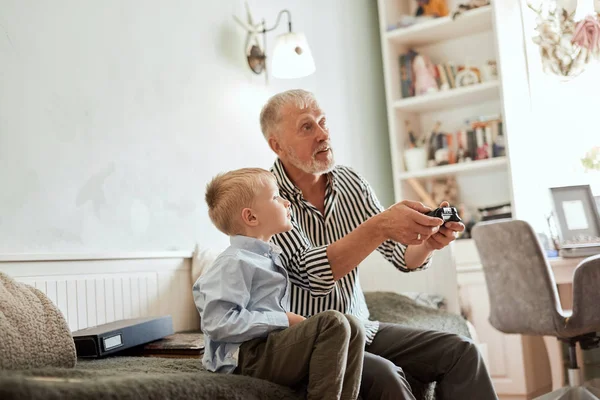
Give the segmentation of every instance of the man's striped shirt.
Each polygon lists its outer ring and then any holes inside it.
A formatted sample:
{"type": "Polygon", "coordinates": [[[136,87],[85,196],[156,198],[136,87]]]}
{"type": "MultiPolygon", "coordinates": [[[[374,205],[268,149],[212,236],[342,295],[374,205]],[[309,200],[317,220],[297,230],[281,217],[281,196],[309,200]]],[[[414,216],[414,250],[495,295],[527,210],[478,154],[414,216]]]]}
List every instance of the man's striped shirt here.
{"type": "MultiPolygon", "coordinates": [[[[273,236],[273,242],[282,248],[281,260],[288,271],[291,283],[290,302],[292,312],[308,317],[327,310],[334,310],[353,315],[363,321],[366,329],[367,343],[371,343],[379,327],[378,321],[369,321],[369,313],[356,268],[339,280],[335,282],[327,256],[327,246],[342,238],[368,219],[384,210],[370,186],[365,180],[349,167],[337,166],[329,173],[324,205],[324,215],[302,197],[302,193],[288,177],[280,160],[277,159],[272,169],[277,180],[281,196],[291,202],[293,230],[273,236]]],[[[404,256],[407,246],[391,240],[387,240],[376,249],[400,271],[407,272],[404,256]]],[[[420,269],[428,266],[428,261],[420,269]]]]}

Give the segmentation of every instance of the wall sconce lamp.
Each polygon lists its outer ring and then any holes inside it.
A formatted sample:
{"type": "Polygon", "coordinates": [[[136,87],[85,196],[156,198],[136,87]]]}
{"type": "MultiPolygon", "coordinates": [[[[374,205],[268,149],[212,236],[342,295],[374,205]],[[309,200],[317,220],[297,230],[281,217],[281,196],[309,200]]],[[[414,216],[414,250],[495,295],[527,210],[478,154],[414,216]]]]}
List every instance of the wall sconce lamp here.
{"type": "Polygon", "coordinates": [[[259,74],[267,70],[265,50],[266,50],[266,33],[275,30],[279,25],[283,14],[287,14],[288,20],[288,32],[277,36],[271,64],[272,74],[275,78],[288,79],[299,78],[312,74],[316,70],[312,55],[304,34],[292,31],[291,13],[285,9],[279,12],[274,26],[267,28],[264,18],[260,23],[254,24],[249,8],[246,2],[247,18],[249,22],[245,23],[235,16],[233,17],[237,23],[243,27],[247,32],[245,51],[249,66],[254,73],[259,74]],[[258,36],[262,34],[263,38],[263,43],[261,44],[258,36]]]}

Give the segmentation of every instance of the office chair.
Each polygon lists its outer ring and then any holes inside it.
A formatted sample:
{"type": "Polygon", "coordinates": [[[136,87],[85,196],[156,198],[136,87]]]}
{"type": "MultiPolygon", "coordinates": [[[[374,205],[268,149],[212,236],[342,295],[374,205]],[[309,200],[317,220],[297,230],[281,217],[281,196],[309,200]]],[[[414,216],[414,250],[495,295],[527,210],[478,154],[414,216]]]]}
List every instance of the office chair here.
{"type": "Polygon", "coordinates": [[[490,313],[489,320],[492,326],[504,333],[515,334],[553,336],[568,344],[569,362],[568,371],[569,385],[537,398],[542,400],[559,399],[600,399],[600,378],[583,384],[581,373],[578,367],[575,349],[578,341],[583,349],[590,349],[599,346],[600,338],[596,335],[600,328],[600,255],[590,257],[581,262],[575,270],[573,284],[573,312],[563,310],[560,303],[554,277],[540,245],[536,234],[528,223],[518,220],[497,220],[477,224],[472,230],[472,235],[480,256],[487,286],[490,304],[490,313]]]}

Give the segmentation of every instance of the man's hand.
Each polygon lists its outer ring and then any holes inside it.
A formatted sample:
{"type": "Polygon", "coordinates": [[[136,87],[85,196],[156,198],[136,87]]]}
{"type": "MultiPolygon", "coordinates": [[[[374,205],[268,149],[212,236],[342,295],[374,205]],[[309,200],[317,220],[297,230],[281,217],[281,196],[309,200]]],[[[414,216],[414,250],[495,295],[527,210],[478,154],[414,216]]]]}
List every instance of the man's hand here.
{"type": "Polygon", "coordinates": [[[386,238],[408,245],[420,245],[430,238],[430,236],[437,233],[440,226],[444,222],[440,219],[424,215],[423,214],[432,210],[428,207],[424,206],[422,203],[413,201],[403,201],[397,203],[378,215],[381,220],[381,224],[382,232],[386,238]]]}
{"type": "Polygon", "coordinates": [[[290,312],[286,312],[287,317],[289,322],[289,326],[291,327],[305,320],[306,318],[300,315],[290,312]]]}
{"type": "MultiPolygon", "coordinates": [[[[429,250],[437,250],[441,249],[445,247],[457,238],[459,232],[463,232],[465,228],[464,224],[459,222],[452,222],[450,221],[440,227],[438,232],[432,235],[425,241],[424,246],[429,250]]],[[[444,201],[440,205],[440,207],[448,207],[449,203],[444,201]]]]}

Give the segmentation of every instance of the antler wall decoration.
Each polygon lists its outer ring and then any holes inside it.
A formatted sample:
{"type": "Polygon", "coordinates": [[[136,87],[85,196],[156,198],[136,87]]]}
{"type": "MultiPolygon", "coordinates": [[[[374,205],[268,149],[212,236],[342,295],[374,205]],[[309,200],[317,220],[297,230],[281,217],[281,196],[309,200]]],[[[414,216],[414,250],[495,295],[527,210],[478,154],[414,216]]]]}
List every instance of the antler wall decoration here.
{"type": "Polygon", "coordinates": [[[234,20],[243,28],[247,31],[247,35],[245,45],[245,53],[250,67],[254,73],[259,74],[263,72],[266,68],[265,43],[261,44],[259,40],[259,35],[266,32],[265,24],[264,20],[259,23],[254,23],[247,1],[245,4],[247,21],[246,23],[240,20],[237,16],[233,16],[234,20]]]}

